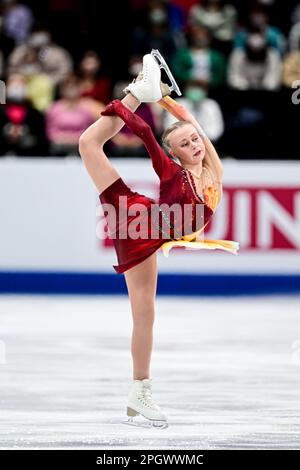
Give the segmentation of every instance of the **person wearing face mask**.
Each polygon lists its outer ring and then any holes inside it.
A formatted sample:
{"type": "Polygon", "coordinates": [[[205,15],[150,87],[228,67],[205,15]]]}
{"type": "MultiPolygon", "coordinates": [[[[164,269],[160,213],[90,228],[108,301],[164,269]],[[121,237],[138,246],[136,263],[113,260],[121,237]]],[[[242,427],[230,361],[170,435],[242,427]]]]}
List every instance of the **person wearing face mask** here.
{"type": "Polygon", "coordinates": [[[179,48],[172,58],[172,67],[174,74],[180,85],[184,88],[188,82],[192,81],[197,82],[198,86],[211,87],[218,87],[224,84],[226,79],[226,60],[223,54],[211,47],[211,38],[209,33],[204,27],[197,25],[190,27],[187,36],[187,47],[179,48]]]}
{"type": "Polygon", "coordinates": [[[46,129],[48,138],[50,142],[50,153],[55,156],[78,155],[78,140],[83,131],[94,122],[95,118],[90,108],[87,104],[84,98],[81,98],[80,81],[76,75],[69,75],[60,86],[60,92],[61,98],[50,106],[46,114],[46,129]]]}
{"type": "MultiPolygon", "coordinates": [[[[221,109],[217,101],[208,97],[208,91],[206,87],[190,82],[187,85],[184,91],[184,97],[175,100],[189,112],[194,115],[197,121],[201,123],[204,131],[208,138],[215,143],[220,139],[224,132],[224,122],[221,109]]],[[[164,112],[163,127],[166,128],[176,122],[176,118],[169,113],[164,112]]]]}
{"type": "Polygon", "coordinates": [[[198,0],[144,0],[140,1],[131,0],[130,2],[132,11],[134,16],[133,23],[142,27],[145,25],[145,19],[148,15],[148,20],[155,22],[168,21],[170,29],[176,34],[181,34],[181,31],[185,28],[186,22],[187,10],[198,0]]]}
{"type": "Polygon", "coordinates": [[[283,63],[283,85],[290,91],[294,84],[300,80],[300,40],[299,42],[299,46],[298,50],[290,52],[285,56],[283,63]]]}
{"type": "Polygon", "coordinates": [[[60,83],[73,69],[73,63],[70,55],[66,50],[52,42],[51,35],[49,31],[43,27],[37,26],[25,43],[18,46],[8,58],[8,67],[9,73],[21,73],[27,76],[31,76],[39,74],[46,74],[49,78],[54,86],[60,83]]]}
{"type": "Polygon", "coordinates": [[[160,1],[161,5],[154,6],[154,7],[150,9],[148,18],[150,22],[154,25],[159,25],[167,23],[168,19],[167,11],[162,4],[160,1]]]}
{"type": "Polygon", "coordinates": [[[0,107],[0,155],[35,156],[45,156],[48,152],[48,144],[45,133],[45,125],[44,116],[32,107],[27,96],[27,87],[25,77],[19,74],[14,74],[8,77],[6,84],[6,105],[0,107]]]}
{"type": "Polygon", "coordinates": [[[107,104],[111,98],[112,86],[110,78],[101,73],[102,62],[98,54],[94,51],[87,51],[83,56],[79,64],[78,75],[80,80],[81,92],[81,96],[88,97],[103,103],[107,104]]]}
{"type": "Polygon", "coordinates": [[[244,49],[237,48],[233,50],[229,60],[228,77],[228,82],[231,87],[240,90],[267,90],[271,91],[278,90],[281,84],[282,66],[280,55],[276,50],[268,45],[265,35],[257,28],[252,28],[252,32],[248,34],[246,46],[244,49]]]}

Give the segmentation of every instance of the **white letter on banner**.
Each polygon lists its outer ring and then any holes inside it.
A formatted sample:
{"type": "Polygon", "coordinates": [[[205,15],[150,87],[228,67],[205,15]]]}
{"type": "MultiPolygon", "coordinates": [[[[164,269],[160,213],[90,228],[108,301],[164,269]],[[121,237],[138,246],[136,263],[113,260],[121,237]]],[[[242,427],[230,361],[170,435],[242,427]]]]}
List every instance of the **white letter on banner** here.
{"type": "Polygon", "coordinates": [[[264,248],[270,248],[273,242],[272,237],[272,227],[274,226],[293,244],[298,248],[300,247],[300,192],[295,194],[295,200],[294,209],[295,215],[293,216],[269,193],[265,191],[260,191],[258,195],[257,239],[258,246],[264,248]]]}
{"type": "Polygon", "coordinates": [[[228,220],[235,214],[229,214],[229,198],[228,193],[224,192],[222,199],[219,205],[216,213],[211,220],[209,229],[205,229],[205,238],[212,239],[224,239],[228,231],[228,220]]]}
{"type": "Polygon", "coordinates": [[[249,192],[245,191],[236,191],[234,194],[233,223],[234,221],[233,229],[234,239],[240,242],[241,246],[246,247],[250,245],[251,241],[251,198],[249,192]]]}

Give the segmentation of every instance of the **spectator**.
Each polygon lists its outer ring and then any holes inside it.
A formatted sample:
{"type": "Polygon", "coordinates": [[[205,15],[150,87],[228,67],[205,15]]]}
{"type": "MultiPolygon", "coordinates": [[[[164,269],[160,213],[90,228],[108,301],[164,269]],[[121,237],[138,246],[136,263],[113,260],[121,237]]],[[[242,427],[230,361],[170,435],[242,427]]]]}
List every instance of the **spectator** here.
{"type": "Polygon", "coordinates": [[[56,85],[64,80],[65,77],[71,72],[73,67],[72,60],[69,53],[64,49],[52,42],[51,33],[46,29],[42,27],[37,27],[33,33],[32,33],[27,42],[17,47],[10,56],[8,61],[9,73],[17,72],[29,76],[42,74],[46,74],[51,80],[54,86],[56,85]]]}
{"type": "MultiPolygon", "coordinates": [[[[224,122],[221,109],[217,101],[207,97],[207,88],[193,85],[193,86],[188,85],[185,90],[184,97],[176,100],[195,116],[196,120],[200,123],[202,128],[212,142],[218,141],[224,132],[224,122]]],[[[170,113],[164,112],[164,128],[168,127],[177,120],[170,113]]]]}
{"type": "MultiPolygon", "coordinates": [[[[292,24],[298,23],[300,20],[300,2],[298,1],[297,0],[294,6],[290,15],[290,20],[292,24]]],[[[290,10],[289,11],[290,13],[290,10]]]]}
{"type": "Polygon", "coordinates": [[[281,84],[282,65],[280,56],[278,51],[268,45],[265,35],[261,32],[259,28],[254,28],[248,35],[245,49],[238,48],[233,50],[230,56],[228,74],[228,82],[231,87],[241,90],[278,90],[281,84]]]}
{"type": "Polygon", "coordinates": [[[299,22],[294,24],[291,29],[290,31],[288,40],[289,48],[290,51],[296,51],[298,50],[298,46],[300,39],[300,20],[299,22]]]}
{"type": "Polygon", "coordinates": [[[176,50],[176,45],[175,36],[172,31],[169,23],[167,5],[162,1],[151,1],[149,4],[145,14],[146,21],[146,25],[143,27],[136,28],[133,35],[132,55],[143,55],[148,53],[153,48],[158,49],[167,61],[176,50]]]}
{"type": "MultiPolygon", "coordinates": [[[[131,9],[134,14],[134,23],[137,25],[143,26],[144,23],[143,20],[147,14],[149,6],[152,10],[156,8],[165,10],[167,13],[170,28],[173,32],[180,33],[185,27],[186,22],[187,10],[191,5],[188,0],[184,0],[181,2],[178,0],[149,0],[143,0],[141,1],[131,0],[131,9]]],[[[198,0],[192,0],[194,3],[198,0]]]]}
{"type": "Polygon", "coordinates": [[[93,51],[87,51],[84,55],[79,65],[79,74],[81,90],[82,90],[81,95],[85,97],[90,97],[97,101],[107,104],[111,100],[112,86],[111,81],[108,77],[101,74],[101,60],[97,53],[93,51]]]}
{"type": "Polygon", "coordinates": [[[7,106],[0,106],[0,155],[37,156],[42,156],[47,155],[48,148],[45,133],[45,124],[43,115],[34,109],[27,100],[27,96],[26,81],[25,77],[19,74],[13,74],[7,79],[6,98],[7,106]]]}
{"type": "Polygon", "coordinates": [[[288,41],[289,45],[289,50],[292,51],[298,51],[299,49],[300,37],[300,4],[298,4],[293,11],[292,16],[291,14],[292,25],[291,29],[290,29],[288,41]]]}
{"type": "Polygon", "coordinates": [[[247,41],[247,37],[250,31],[254,28],[258,29],[266,38],[267,45],[274,48],[283,56],[286,46],[286,39],[278,28],[270,25],[269,22],[269,18],[266,10],[263,6],[258,4],[254,4],[250,9],[246,26],[246,28],[241,29],[236,35],[235,39],[234,46],[240,48],[245,48],[247,41]]]}
{"type": "Polygon", "coordinates": [[[32,12],[28,6],[21,4],[16,0],[0,0],[3,7],[3,27],[5,36],[14,40],[17,45],[27,40],[30,33],[31,28],[33,24],[33,16],[32,12]]]}
{"type": "Polygon", "coordinates": [[[86,104],[80,94],[80,82],[77,76],[69,75],[60,86],[61,99],[51,105],[46,114],[46,125],[47,133],[50,143],[50,150],[52,155],[62,156],[71,155],[78,155],[78,141],[80,136],[84,131],[88,127],[95,121],[94,117],[90,109],[86,104]]]}
{"type": "Polygon", "coordinates": [[[233,5],[226,4],[221,0],[201,0],[198,4],[193,6],[190,10],[189,15],[189,25],[199,25],[207,29],[211,34],[213,41],[213,46],[227,55],[230,52],[235,33],[237,17],[237,12],[233,5]]]}
{"type": "Polygon", "coordinates": [[[285,56],[283,63],[283,83],[286,87],[291,88],[296,81],[300,81],[300,37],[299,39],[298,46],[298,50],[293,50],[285,56]]]}
{"type": "Polygon", "coordinates": [[[101,112],[104,110],[105,106],[105,104],[104,103],[93,99],[94,98],[86,97],[81,97],[81,101],[84,106],[88,109],[93,117],[94,120],[97,120],[100,116],[101,112]]]}
{"type": "Polygon", "coordinates": [[[28,96],[34,108],[43,113],[47,110],[54,99],[55,92],[55,88],[53,83],[48,75],[44,73],[39,74],[27,76],[27,80],[28,96]]]}
{"type": "Polygon", "coordinates": [[[221,53],[211,48],[211,39],[207,30],[201,26],[197,25],[191,27],[188,36],[188,46],[180,49],[174,54],[172,62],[172,69],[181,86],[185,87],[188,83],[208,87],[215,87],[224,84],[226,80],[226,59],[221,53]]]}

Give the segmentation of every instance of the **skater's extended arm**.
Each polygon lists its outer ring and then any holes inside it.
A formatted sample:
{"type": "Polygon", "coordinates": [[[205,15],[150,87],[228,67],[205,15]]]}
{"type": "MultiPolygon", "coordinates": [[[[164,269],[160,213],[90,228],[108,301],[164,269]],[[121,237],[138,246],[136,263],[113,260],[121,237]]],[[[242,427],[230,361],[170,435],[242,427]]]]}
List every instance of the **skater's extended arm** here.
{"type": "Polygon", "coordinates": [[[119,100],[113,100],[101,114],[105,116],[110,115],[118,115],[126,125],[130,128],[133,133],[143,140],[145,146],[152,160],[153,167],[160,178],[163,176],[165,168],[171,166],[171,161],[162,148],[157,142],[150,126],[139,116],[135,114],[129,109],[119,100]]]}

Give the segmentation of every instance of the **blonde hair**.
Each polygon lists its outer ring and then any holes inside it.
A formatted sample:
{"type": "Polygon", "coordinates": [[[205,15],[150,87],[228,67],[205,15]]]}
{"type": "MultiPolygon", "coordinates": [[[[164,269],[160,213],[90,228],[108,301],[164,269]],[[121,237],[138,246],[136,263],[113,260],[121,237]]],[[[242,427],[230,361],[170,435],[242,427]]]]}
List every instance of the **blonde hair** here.
{"type": "Polygon", "coordinates": [[[163,132],[162,137],[162,144],[166,151],[169,152],[170,150],[169,135],[175,130],[191,123],[187,121],[181,120],[182,121],[177,121],[171,125],[163,132]]]}

